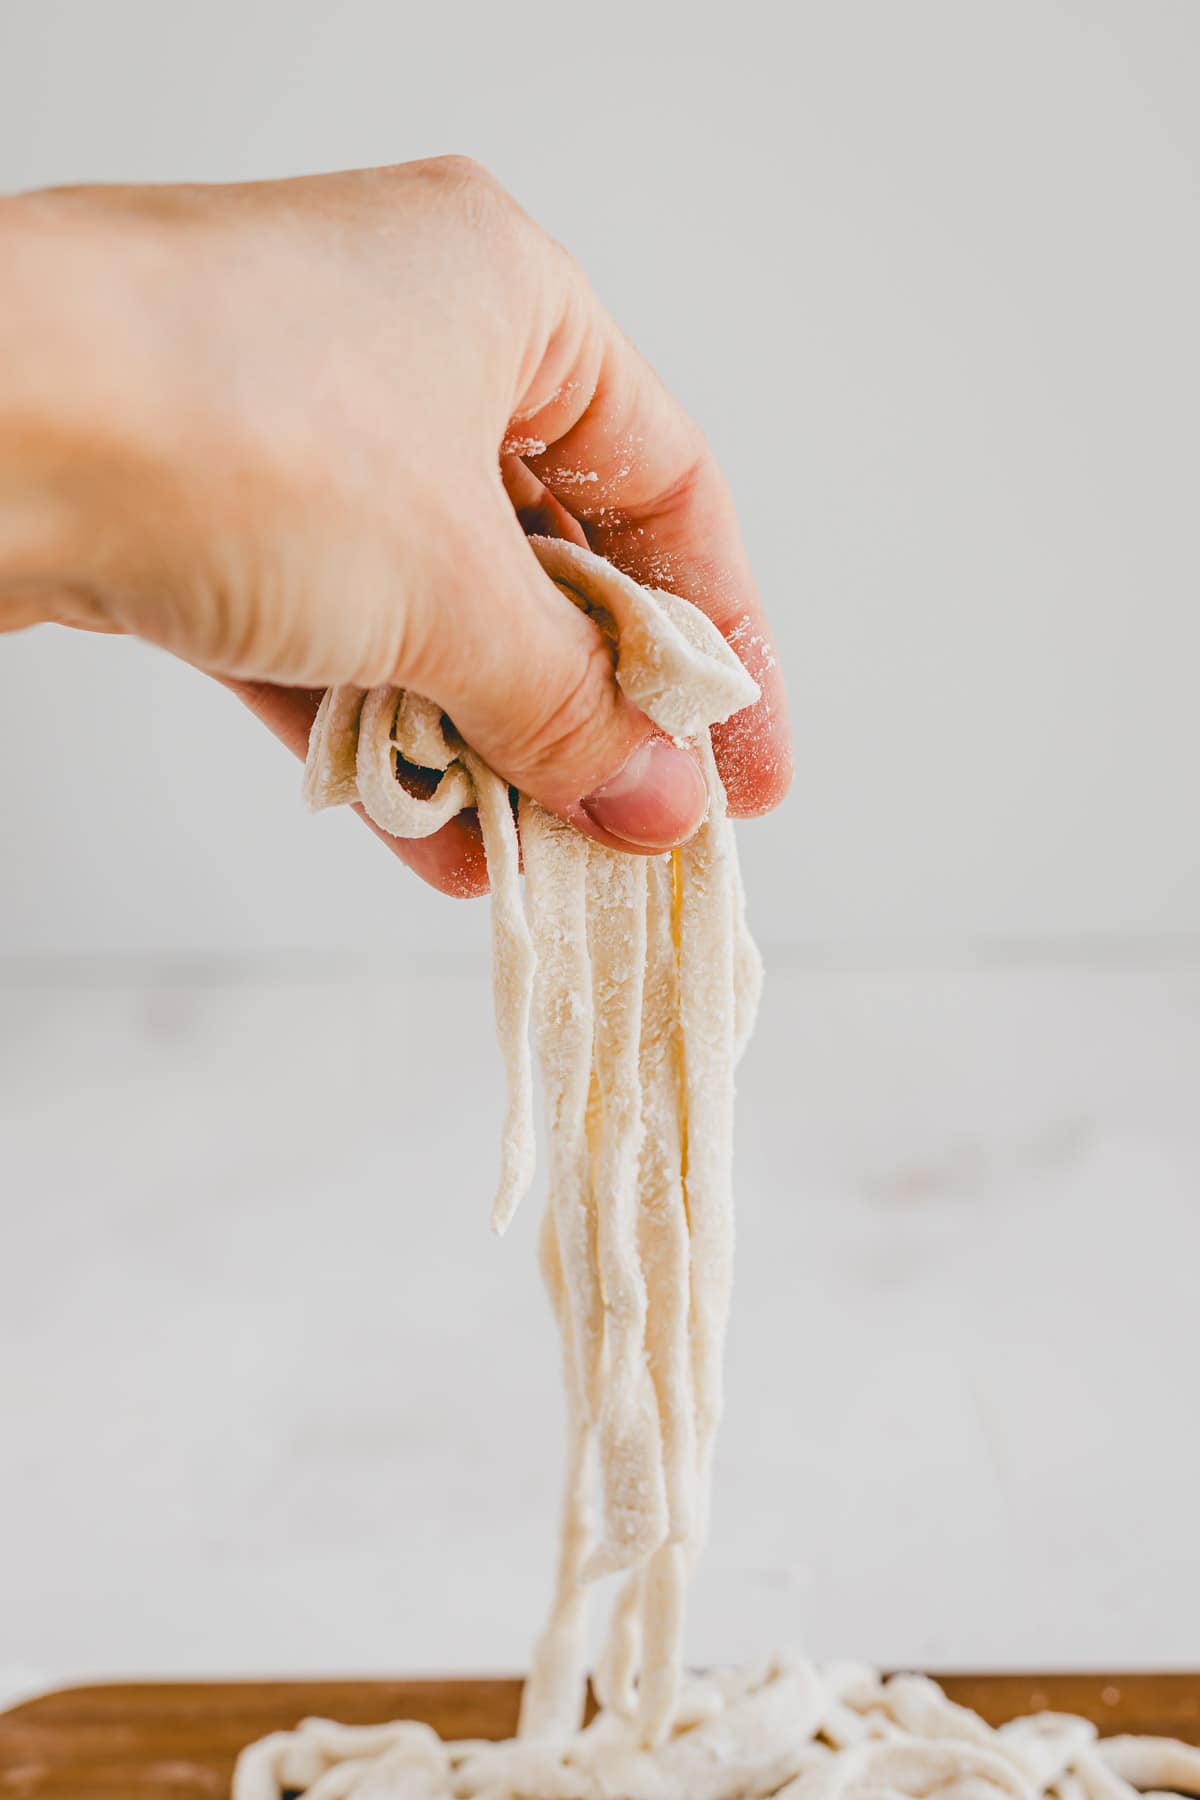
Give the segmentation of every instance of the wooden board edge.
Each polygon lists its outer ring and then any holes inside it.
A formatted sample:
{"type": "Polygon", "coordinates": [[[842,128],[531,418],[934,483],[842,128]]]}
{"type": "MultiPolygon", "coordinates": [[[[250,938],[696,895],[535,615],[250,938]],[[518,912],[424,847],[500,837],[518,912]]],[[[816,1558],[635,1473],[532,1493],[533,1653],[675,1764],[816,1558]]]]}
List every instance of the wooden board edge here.
{"type": "MultiPolygon", "coordinates": [[[[54,1714],[54,1723],[68,1723],[73,1713],[95,1717],[97,1706],[116,1701],[122,1709],[136,1709],[139,1700],[156,1707],[171,1699],[191,1711],[195,1695],[204,1709],[219,1696],[228,1703],[243,1694],[257,1712],[267,1700],[284,1706],[317,1689],[331,1707],[341,1698],[389,1695],[398,1707],[413,1707],[419,1713],[448,1694],[514,1705],[523,1678],[517,1676],[448,1674],[413,1677],[282,1676],[276,1677],[238,1676],[84,1679],[36,1691],[0,1710],[0,1724],[41,1722],[41,1715],[54,1714]]],[[[931,1678],[964,1704],[974,1704],[974,1694],[1013,1708],[1013,1712],[1060,1708],[1071,1689],[1089,1698],[1088,1712],[1102,1722],[1105,1710],[1124,1715],[1132,1699],[1167,1701],[1200,1730],[1200,1669],[1145,1669],[1116,1671],[1100,1668],[1039,1671],[1016,1668],[1004,1670],[955,1669],[932,1672],[931,1678]]]]}
{"type": "Polygon", "coordinates": [[[138,1709],[138,1702],[149,1702],[151,1710],[170,1700],[192,1711],[198,1696],[200,1710],[208,1710],[219,1695],[226,1703],[242,1693],[257,1711],[265,1703],[296,1704],[300,1695],[318,1691],[331,1707],[343,1698],[347,1706],[363,1695],[392,1697],[398,1707],[414,1706],[418,1711],[444,1700],[448,1692],[466,1701],[474,1697],[516,1707],[524,1677],[502,1675],[450,1675],[388,1678],[380,1676],[207,1676],[121,1677],[101,1680],[81,1679],[35,1691],[0,1709],[0,1729],[11,1724],[41,1723],[48,1714],[54,1724],[70,1723],[73,1715],[94,1717],[97,1708],[115,1700],[122,1709],[138,1709]]]}

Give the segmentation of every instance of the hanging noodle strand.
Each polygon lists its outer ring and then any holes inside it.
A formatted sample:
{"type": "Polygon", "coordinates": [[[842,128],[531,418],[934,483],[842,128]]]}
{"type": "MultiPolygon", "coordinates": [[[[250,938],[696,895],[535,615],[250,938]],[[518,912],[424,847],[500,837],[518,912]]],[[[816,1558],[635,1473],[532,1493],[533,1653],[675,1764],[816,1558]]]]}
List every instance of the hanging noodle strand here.
{"type": "Polygon", "coordinates": [[[509,1096],[492,1224],[503,1232],[532,1178],[534,1154],[529,1024],[543,1089],[550,1167],[540,1263],[562,1341],[568,1448],[560,1545],[551,1613],[533,1655],[520,1718],[522,1739],[556,1739],[583,1724],[589,1590],[605,1576],[622,1577],[593,1681],[606,1712],[628,1720],[647,1746],[667,1738],[680,1697],[685,1583],[706,1533],[708,1475],[721,1401],[721,1359],[732,1267],[732,1106],[734,1057],[751,1029],[761,971],[746,926],[734,843],[708,730],[755,700],[759,690],[732,650],[700,611],[671,595],[646,591],[598,558],[566,542],[532,539],[533,550],[567,599],[587,611],[614,646],[616,680],[632,702],[697,756],[709,788],[708,818],[683,850],[654,858],[617,852],[584,838],[524,796],[518,802],[526,888],[508,790],[426,699],[394,688],[330,690],[313,725],[305,792],[313,808],[357,800],[386,832],[425,836],[471,803],[477,808],[493,896],[493,972],[497,1026],[509,1096]]]}
{"type": "Polygon", "coordinates": [[[677,597],[643,590],[587,550],[536,538],[532,548],[566,597],[587,611],[615,645],[617,681],[632,702],[697,756],[708,780],[709,816],[690,843],[665,857],[633,857],[590,842],[523,796],[518,807],[526,894],[509,791],[426,700],[393,688],[329,691],[313,724],[305,791],[313,808],[359,800],[379,827],[397,836],[428,836],[466,806],[477,807],[492,889],[494,1006],[509,1090],[493,1225],[503,1232],[531,1181],[534,1161],[530,1024],[543,1092],[550,1160],[540,1262],[561,1339],[567,1448],[560,1542],[551,1610],[530,1662],[517,1739],[501,1744],[447,1743],[413,1721],[358,1730],[315,1719],[249,1747],[238,1761],[233,1800],[755,1800],[928,1800],[1118,1800],[1165,1785],[1200,1796],[1200,1752],[1156,1740],[1098,1742],[1084,1721],[1045,1718],[992,1730],[917,1677],[882,1682],[868,1670],[780,1663],[685,1681],[682,1654],[685,1584],[704,1544],[733,1268],[732,1144],[734,1067],[752,1029],[762,977],[708,730],[757,698],[757,687],[708,619],[677,597]],[[596,1581],[622,1577],[593,1681],[601,1711],[585,1730],[588,1599],[596,1581]]]}

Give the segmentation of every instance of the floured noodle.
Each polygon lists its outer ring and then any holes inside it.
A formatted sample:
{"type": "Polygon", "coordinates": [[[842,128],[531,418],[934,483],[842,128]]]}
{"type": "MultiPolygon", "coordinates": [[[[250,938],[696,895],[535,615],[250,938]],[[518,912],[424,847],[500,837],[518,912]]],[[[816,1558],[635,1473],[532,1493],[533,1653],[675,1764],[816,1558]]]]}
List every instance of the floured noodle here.
{"type": "Polygon", "coordinates": [[[605,1706],[651,1743],[669,1732],[679,1695],[685,1575],[702,1539],[707,1472],[720,1401],[720,1357],[730,1278],[732,1079],[735,1038],[748,1036],[757,992],[732,839],[708,729],[757,699],[758,688],[714,626],[695,608],[671,595],[649,593],[592,554],[562,541],[531,540],[545,571],[615,642],[618,685],[660,728],[691,744],[709,783],[709,817],[683,851],[651,858],[610,850],[579,835],[525,797],[519,804],[527,883],[521,904],[518,843],[507,786],[462,743],[432,703],[394,688],[330,690],[314,722],[304,787],[314,808],[358,799],[372,820],[395,836],[428,836],[468,804],[477,807],[492,890],[495,1009],[509,1092],[493,1224],[502,1232],[532,1178],[534,1149],[529,1020],[541,1074],[549,1140],[549,1190],[540,1257],[563,1346],[567,1457],[561,1541],[551,1614],[534,1653],[522,1711],[522,1736],[555,1738],[581,1725],[586,1687],[588,1589],[605,1575],[622,1577],[594,1680],[605,1706]]]}
{"type": "Polygon", "coordinates": [[[426,1727],[411,1722],[349,1729],[316,1719],[264,1740],[242,1754],[235,1779],[235,1800],[274,1800],[293,1790],[312,1800],[769,1800],[1072,1800],[1135,1800],[1140,1793],[1200,1795],[1200,1749],[1163,1738],[1100,1737],[1088,1720],[1049,1714],[1020,1718],[994,1729],[921,1676],[882,1678],[865,1667],[781,1662],[687,1682],[672,1737],[656,1749],[645,1750],[631,1721],[603,1712],[586,1730],[555,1741],[517,1738],[504,1743],[443,1742],[426,1727]]]}
{"type": "Polygon", "coordinates": [[[1152,1741],[1107,1749],[1081,1721],[1047,1720],[993,1731],[916,1677],[882,1683],[867,1670],[782,1663],[685,1682],[681,1654],[686,1580],[704,1542],[732,1274],[733,1067],[752,1030],[762,968],[748,931],[734,839],[708,730],[757,698],[757,687],[707,618],[675,596],[648,593],[588,552],[559,541],[531,540],[545,571],[616,640],[618,684],[663,729],[691,744],[709,783],[709,817],[687,846],[662,858],[625,855],[587,840],[522,796],[525,907],[509,791],[422,698],[392,689],[330,691],[315,721],[304,788],[314,807],[359,799],[374,821],[397,836],[427,836],[467,804],[477,806],[492,887],[495,1012],[509,1089],[494,1224],[504,1230],[534,1171],[529,1021],[543,1087],[550,1167],[539,1254],[561,1341],[566,1411],[566,1466],[558,1563],[549,1617],[532,1655],[517,1739],[501,1744],[447,1743],[413,1722],[356,1730],[314,1720],[245,1750],[235,1773],[234,1800],[584,1800],[886,1800],[944,1792],[946,1800],[1121,1800],[1139,1787],[1174,1786],[1200,1794],[1200,1753],[1152,1741]],[[596,1579],[621,1576],[594,1682],[601,1711],[584,1731],[588,1603],[596,1579]]]}
{"type": "Polygon", "coordinates": [[[566,1413],[567,1460],[558,1564],[552,1609],[536,1649],[522,1698],[521,1731],[529,1737],[550,1733],[561,1718],[580,1716],[584,1702],[584,1667],[578,1648],[584,1641],[589,1594],[581,1579],[593,1534],[592,1447],[588,1397],[602,1344],[602,1309],[596,1256],[587,1130],[593,1025],[591,971],[586,925],[587,840],[525,797],[520,800],[520,818],[528,901],[535,950],[534,1037],[541,1074],[549,1150],[549,1197],[541,1231],[541,1265],[561,1339],[566,1413]]]}
{"type": "Polygon", "coordinates": [[[666,1506],[656,1405],[644,1353],[648,1294],[638,1243],[638,1168],[642,1123],[638,1059],[646,933],[646,872],[643,858],[604,851],[588,857],[587,924],[593,976],[593,1068],[596,1122],[590,1174],[595,1205],[598,1262],[603,1303],[604,1339],[601,1381],[592,1400],[602,1486],[601,1535],[583,1571],[585,1580],[641,1566],[666,1535],[666,1506]]]}
{"type": "Polygon", "coordinates": [[[519,880],[520,852],[508,787],[465,746],[459,754],[472,784],[492,891],[493,967],[497,1032],[507,1076],[508,1104],[503,1133],[500,1184],[491,1216],[494,1229],[503,1232],[533,1176],[535,1157],[532,1080],[528,1051],[529,1020],[535,960],[532,938],[522,905],[519,880]]]}

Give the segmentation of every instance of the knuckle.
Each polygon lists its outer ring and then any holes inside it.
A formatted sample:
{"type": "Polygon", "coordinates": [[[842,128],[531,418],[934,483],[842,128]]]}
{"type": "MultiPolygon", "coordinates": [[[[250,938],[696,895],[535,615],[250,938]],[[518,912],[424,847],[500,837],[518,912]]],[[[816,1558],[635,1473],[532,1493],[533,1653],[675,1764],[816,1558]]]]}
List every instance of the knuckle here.
{"type": "Polygon", "coordinates": [[[258,569],[228,567],[223,559],[215,565],[201,569],[184,595],[171,597],[163,608],[164,640],[168,649],[187,655],[205,669],[247,679],[272,679],[279,661],[276,599],[274,588],[258,569]]]}
{"type": "Polygon", "coordinates": [[[498,185],[488,169],[474,158],[463,153],[446,153],[428,160],[425,166],[432,172],[457,185],[498,185]]]}
{"type": "Polygon", "coordinates": [[[419,166],[422,173],[435,184],[441,199],[459,205],[469,219],[475,220],[510,208],[515,213],[516,206],[500,182],[484,165],[466,155],[448,154],[431,159],[419,166]]]}

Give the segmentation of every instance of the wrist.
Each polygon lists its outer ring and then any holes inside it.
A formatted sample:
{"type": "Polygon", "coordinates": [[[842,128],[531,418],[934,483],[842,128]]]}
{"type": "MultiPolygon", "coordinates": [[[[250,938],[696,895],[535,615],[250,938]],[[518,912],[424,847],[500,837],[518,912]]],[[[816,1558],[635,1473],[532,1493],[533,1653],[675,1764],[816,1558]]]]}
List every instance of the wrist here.
{"type": "Polygon", "coordinates": [[[54,619],[97,625],[105,617],[105,586],[113,571],[106,564],[120,472],[135,454],[147,420],[137,394],[145,389],[146,322],[129,264],[146,260],[133,234],[106,201],[83,190],[0,199],[0,629],[54,619]]]}

